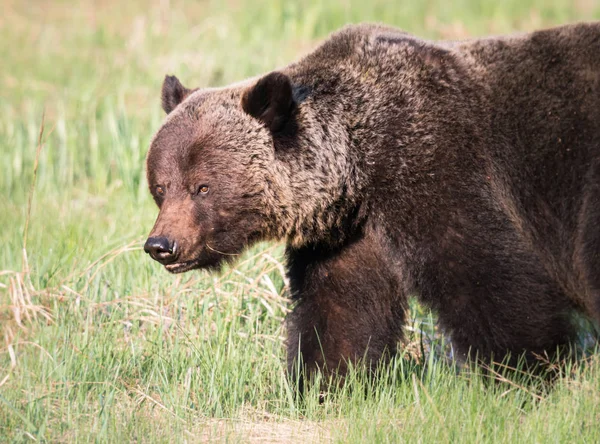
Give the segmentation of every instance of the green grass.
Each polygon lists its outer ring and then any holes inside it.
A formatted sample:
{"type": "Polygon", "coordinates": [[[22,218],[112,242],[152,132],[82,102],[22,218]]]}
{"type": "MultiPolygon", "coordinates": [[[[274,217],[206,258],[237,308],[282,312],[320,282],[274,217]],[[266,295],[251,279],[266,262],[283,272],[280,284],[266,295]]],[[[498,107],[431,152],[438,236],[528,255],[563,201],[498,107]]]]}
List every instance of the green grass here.
{"type": "Polygon", "coordinates": [[[144,156],[150,139],[163,117],[159,102],[160,84],[165,73],[176,73],[187,86],[222,85],[284,65],[306,52],[330,31],[350,21],[383,21],[428,38],[455,38],[507,32],[600,17],[600,5],[591,0],[425,1],[344,0],[339,2],[285,1],[124,2],[3,1],[0,21],[0,156],[4,159],[0,171],[0,372],[0,441],[196,441],[212,439],[238,442],[340,441],[345,442],[527,442],[600,441],[600,359],[591,352],[565,370],[566,375],[551,387],[526,375],[490,384],[491,376],[453,367],[430,314],[413,304],[414,345],[424,344],[425,352],[420,361],[410,354],[398,357],[377,381],[369,384],[361,372],[351,374],[347,385],[319,404],[315,387],[302,406],[296,401],[284,375],[283,319],[288,308],[281,245],[258,245],[220,276],[200,272],[172,277],[144,255],[140,245],[158,213],[145,188],[144,156]],[[25,223],[42,118],[44,129],[24,254],[25,223]]]}

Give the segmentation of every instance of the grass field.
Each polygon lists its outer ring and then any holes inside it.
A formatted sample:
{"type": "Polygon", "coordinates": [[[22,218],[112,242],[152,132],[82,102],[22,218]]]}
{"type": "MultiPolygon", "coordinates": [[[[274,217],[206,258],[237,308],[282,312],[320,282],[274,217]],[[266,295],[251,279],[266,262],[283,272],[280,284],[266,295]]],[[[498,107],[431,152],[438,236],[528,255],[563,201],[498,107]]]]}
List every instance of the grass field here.
{"type": "Polygon", "coordinates": [[[259,245],[219,276],[201,272],[172,276],[144,255],[140,245],[158,213],[146,189],[144,159],[150,138],[164,117],[158,100],[163,75],[174,72],[188,86],[222,85],[290,63],[334,29],[348,22],[383,21],[428,38],[457,38],[525,30],[573,21],[600,19],[600,3],[592,0],[424,1],[347,0],[336,2],[269,0],[116,2],[21,1],[1,0],[0,21],[0,155],[3,159],[0,179],[0,441],[195,442],[205,440],[237,442],[600,442],[600,358],[586,348],[587,335],[581,337],[582,359],[564,369],[565,376],[551,387],[525,375],[489,385],[494,373],[485,376],[453,365],[431,314],[412,303],[409,335],[413,352],[398,357],[377,381],[369,384],[361,373],[352,373],[348,385],[319,404],[316,389],[299,405],[285,379],[282,321],[288,308],[281,245],[259,245]]]}

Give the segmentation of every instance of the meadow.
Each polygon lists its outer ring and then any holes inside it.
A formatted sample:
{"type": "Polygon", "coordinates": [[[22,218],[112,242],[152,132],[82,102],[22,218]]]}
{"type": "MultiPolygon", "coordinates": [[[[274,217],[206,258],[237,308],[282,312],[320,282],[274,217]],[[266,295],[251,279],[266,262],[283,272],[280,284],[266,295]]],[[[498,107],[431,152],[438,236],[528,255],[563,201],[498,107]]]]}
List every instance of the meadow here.
{"type": "Polygon", "coordinates": [[[282,244],[260,244],[219,275],[201,272],[172,276],[145,255],[141,247],[158,212],[146,188],[144,159],[150,139],[161,123],[160,86],[165,74],[176,74],[186,86],[222,85],[274,69],[296,59],[337,28],[349,22],[382,21],[426,38],[454,39],[529,30],[581,20],[600,19],[600,2],[589,0],[433,0],[423,1],[345,0],[337,2],[269,0],[186,1],[158,0],[152,2],[1,0],[0,21],[0,247],[0,442],[202,442],[600,442],[600,360],[589,332],[583,332],[578,343],[580,359],[561,368],[563,376],[551,385],[521,372],[504,377],[501,368],[485,373],[453,364],[449,344],[436,328],[435,316],[412,302],[407,346],[376,381],[368,381],[360,370],[351,372],[347,385],[319,401],[317,386],[300,403],[285,377],[284,318],[289,308],[282,244]]]}

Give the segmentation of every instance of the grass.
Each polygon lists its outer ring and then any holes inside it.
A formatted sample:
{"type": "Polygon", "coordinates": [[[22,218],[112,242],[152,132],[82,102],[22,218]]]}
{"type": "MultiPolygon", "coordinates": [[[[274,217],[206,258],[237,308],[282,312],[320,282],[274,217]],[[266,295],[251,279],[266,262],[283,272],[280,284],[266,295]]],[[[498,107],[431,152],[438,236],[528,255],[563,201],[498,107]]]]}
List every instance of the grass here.
{"type": "Polygon", "coordinates": [[[525,442],[600,441],[600,358],[588,352],[564,369],[565,376],[551,386],[524,374],[494,383],[502,375],[457,368],[446,359],[448,347],[436,330],[433,316],[412,303],[412,345],[425,344],[420,359],[413,352],[400,356],[372,383],[360,371],[352,373],[348,384],[319,404],[315,387],[302,406],[295,399],[284,374],[283,319],[288,308],[281,245],[259,245],[219,276],[201,272],[172,277],[143,255],[141,244],[157,213],[145,187],[144,159],[149,140],[162,121],[158,89],[165,73],[176,73],[187,86],[221,85],[284,65],[310,49],[329,32],[347,22],[382,20],[428,38],[457,38],[530,29],[577,20],[600,18],[600,5],[593,1],[548,0],[391,2],[347,0],[340,2],[285,1],[119,2],[3,1],[0,19],[0,154],[3,160],[0,176],[0,336],[0,441],[122,441],[345,442],[525,442]]]}

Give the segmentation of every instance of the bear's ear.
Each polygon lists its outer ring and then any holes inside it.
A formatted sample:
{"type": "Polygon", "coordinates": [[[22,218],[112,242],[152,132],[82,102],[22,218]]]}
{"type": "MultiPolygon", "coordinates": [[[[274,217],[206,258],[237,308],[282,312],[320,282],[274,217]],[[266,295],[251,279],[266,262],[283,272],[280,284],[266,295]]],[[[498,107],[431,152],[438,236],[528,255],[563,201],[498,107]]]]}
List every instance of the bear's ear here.
{"type": "Polygon", "coordinates": [[[278,72],[272,72],[258,80],[256,84],[250,87],[242,94],[241,103],[242,108],[246,113],[262,122],[274,133],[282,130],[286,125],[290,119],[295,105],[291,83],[289,78],[285,74],[278,72]]]}
{"type": "Polygon", "coordinates": [[[162,91],[161,95],[162,99],[162,109],[168,114],[174,110],[193,90],[185,88],[175,76],[166,75],[162,87],[162,91]]]}

